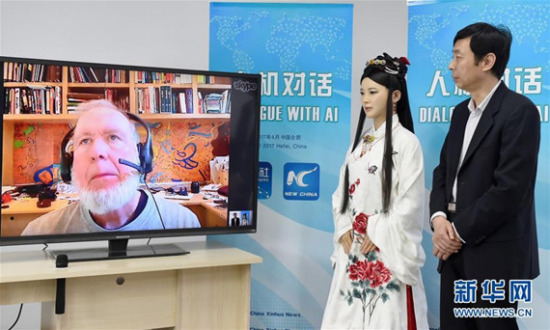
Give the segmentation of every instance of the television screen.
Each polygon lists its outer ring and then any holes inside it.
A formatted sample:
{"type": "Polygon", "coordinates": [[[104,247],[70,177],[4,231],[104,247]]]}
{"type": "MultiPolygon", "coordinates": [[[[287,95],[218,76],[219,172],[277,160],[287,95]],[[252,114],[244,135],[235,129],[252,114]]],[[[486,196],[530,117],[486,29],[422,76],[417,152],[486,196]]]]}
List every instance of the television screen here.
{"type": "Polygon", "coordinates": [[[257,179],[260,94],[260,75],[178,69],[0,57],[3,82],[0,92],[0,100],[3,107],[2,168],[2,203],[0,233],[0,245],[6,245],[97,240],[109,240],[112,249],[125,249],[127,239],[229,233],[248,233],[256,231],[257,179]]]}

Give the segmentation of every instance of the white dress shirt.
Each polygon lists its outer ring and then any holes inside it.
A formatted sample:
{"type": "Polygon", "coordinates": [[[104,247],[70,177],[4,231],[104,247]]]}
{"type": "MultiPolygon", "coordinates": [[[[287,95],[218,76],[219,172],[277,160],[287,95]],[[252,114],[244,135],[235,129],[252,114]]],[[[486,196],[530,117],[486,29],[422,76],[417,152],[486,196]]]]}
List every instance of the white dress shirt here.
{"type": "MultiPolygon", "coordinates": [[[[466,126],[463,141],[459,162],[457,172],[452,189],[452,200],[456,202],[457,192],[457,179],[459,171],[475,131],[478,125],[483,112],[490,101],[496,90],[500,86],[501,82],[500,80],[487,95],[481,103],[476,107],[474,100],[471,97],[468,104],[468,108],[470,112],[466,126]]],[[[430,219],[430,224],[433,230],[433,219],[438,216],[448,217],[444,211],[439,211],[434,213],[430,219]]],[[[457,232],[455,227],[455,230],[461,240],[465,243],[457,232]]],[[[454,228],[454,224],[452,224],[454,228]]]]}

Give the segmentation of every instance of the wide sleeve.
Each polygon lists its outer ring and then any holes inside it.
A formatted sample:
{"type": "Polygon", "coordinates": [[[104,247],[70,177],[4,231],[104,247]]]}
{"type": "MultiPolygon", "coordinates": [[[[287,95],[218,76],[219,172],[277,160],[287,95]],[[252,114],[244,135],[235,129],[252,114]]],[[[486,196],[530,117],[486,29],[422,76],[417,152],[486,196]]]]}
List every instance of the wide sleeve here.
{"type": "Polygon", "coordinates": [[[333,239],[334,249],[330,259],[333,267],[335,266],[336,260],[337,251],[340,247],[339,238],[348,231],[352,229],[352,223],[349,216],[348,217],[349,210],[347,210],[343,213],[341,212],[341,208],[343,201],[344,196],[343,192],[345,179],[345,171],[347,164],[347,160],[350,156],[351,148],[346,155],[346,160],[340,169],[338,185],[335,191],[332,196],[332,209],[334,224],[334,232],[333,239]]]}
{"type": "Polygon", "coordinates": [[[424,193],[424,181],[423,158],[421,147],[416,137],[412,136],[394,143],[394,150],[398,151],[394,156],[395,171],[393,171],[392,193],[389,212],[384,214],[376,214],[369,217],[367,231],[370,239],[379,249],[381,254],[392,274],[405,284],[415,285],[419,279],[420,269],[423,265],[425,260],[425,255],[421,245],[423,225],[422,213],[424,193]]]}

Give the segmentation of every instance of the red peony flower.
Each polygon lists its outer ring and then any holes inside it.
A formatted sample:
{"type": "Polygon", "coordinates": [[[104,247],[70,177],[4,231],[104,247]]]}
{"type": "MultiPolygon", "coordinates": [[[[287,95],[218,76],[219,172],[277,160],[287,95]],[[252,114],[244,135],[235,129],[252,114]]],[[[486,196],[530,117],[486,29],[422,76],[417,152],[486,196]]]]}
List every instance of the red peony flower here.
{"type": "Polygon", "coordinates": [[[359,177],[356,181],[356,184],[359,185],[360,184],[360,180],[359,177]]]}
{"type": "Polygon", "coordinates": [[[376,262],[370,264],[368,268],[372,271],[367,278],[371,281],[370,286],[371,288],[375,288],[383,284],[388,282],[391,278],[391,272],[387,269],[382,261],[377,260],[376,262]]]}
{"type": "Polygon", "coordinates": [[[360,213],[360,214],[356,216],[354,221],[353,222],[353,229],[360,234],[365,235],[368,221],[368,215],[364,214],[365,213],[360,213]]]}
{"type": "Polygon", "coordinates": [[[365,260],[361,261],[358,261],[355,263],[349,266],[349,278],[354,281],[365,281],[368,277],[368,276],[371,271],[369,271],[369,263],[365,260]]]}
{"type": "Polygon", "coordinates": [[[349,189],[349,194],[352,195],[354,193],[355,189],[355,184],[352,184],[349,189]]]}

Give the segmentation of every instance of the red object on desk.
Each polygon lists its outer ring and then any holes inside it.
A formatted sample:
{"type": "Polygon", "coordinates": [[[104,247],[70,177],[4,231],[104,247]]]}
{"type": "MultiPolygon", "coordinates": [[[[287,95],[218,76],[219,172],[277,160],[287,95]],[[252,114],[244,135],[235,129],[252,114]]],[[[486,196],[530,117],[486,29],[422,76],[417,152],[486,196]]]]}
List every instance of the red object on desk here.
{"type": "Polygon", "coordinates": [[[223,186],[219,188],[217,192],[218,194],[223,196],[226,197],[228,196],[228,186],[226,185],[227,186],[223,186]]]}
{"type": "Polygon", "coordinates": [[[2,194],[2,204],[8,203],[12,201],[12,198],[10,194],[6,192],[2,194]]]}
{"type": "Polygon", "coordinates": [[[38,208],[42,208],[51,207],[52,200],[51,199],[47,199],[41,200],[39,199],[37,202],[37,206],[38,208]]]}

